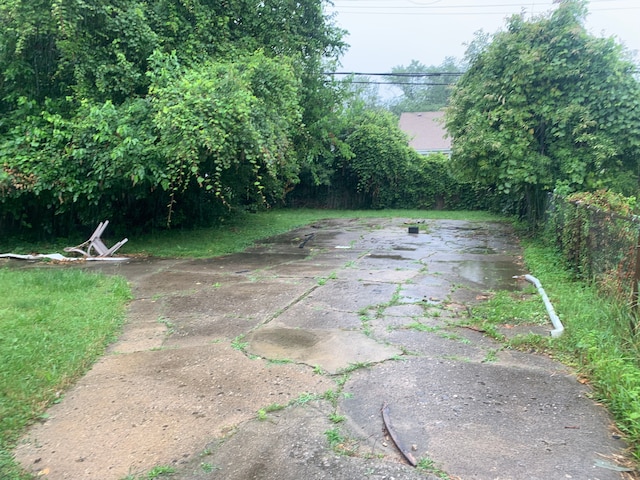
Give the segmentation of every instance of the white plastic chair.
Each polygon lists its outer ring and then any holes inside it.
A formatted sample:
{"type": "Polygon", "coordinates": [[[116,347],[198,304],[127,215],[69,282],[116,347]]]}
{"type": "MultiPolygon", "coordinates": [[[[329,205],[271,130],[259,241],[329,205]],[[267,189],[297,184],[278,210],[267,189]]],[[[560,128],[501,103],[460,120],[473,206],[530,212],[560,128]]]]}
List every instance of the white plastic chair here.
{"type": "Polygon", "coordinates": [[[64,252],[73,252],[78,253],[86,257],[105,257],[110,256],[114,253],[128,241],[127,237],[109,248],[105,245],[101,238],[102,233],[104,232],[110,221],[106,220],[101,222],[88,240],[77,246],[64,248],[64,252]],[[91,253],[92,251],[96,254],[95,255],[91,253]]]}

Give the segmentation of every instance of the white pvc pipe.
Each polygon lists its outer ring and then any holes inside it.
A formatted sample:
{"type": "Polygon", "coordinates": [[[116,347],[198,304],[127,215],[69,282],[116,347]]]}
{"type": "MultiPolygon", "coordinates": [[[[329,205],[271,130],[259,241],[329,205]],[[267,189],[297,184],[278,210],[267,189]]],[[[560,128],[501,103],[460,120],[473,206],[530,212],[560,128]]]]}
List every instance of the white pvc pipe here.
{"type": "Polygon", "coordinates": [[[553,307],[540,282],[537,278],[527,274],[523,276],[515,278],[523,278],[534,285],[537,289],[539,293],[542,298],[554,328],[550,333],[552,337],[556,338],[562,335],[564,328],[559,318],[555,312],[553,307]]]}

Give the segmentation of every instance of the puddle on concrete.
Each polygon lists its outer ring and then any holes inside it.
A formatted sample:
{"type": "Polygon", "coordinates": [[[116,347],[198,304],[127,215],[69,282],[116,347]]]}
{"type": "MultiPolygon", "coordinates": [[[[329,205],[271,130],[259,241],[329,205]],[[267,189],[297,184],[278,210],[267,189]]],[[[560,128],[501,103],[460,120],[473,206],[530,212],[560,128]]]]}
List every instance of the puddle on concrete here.
{"type": "Polygon", "coordinates": [[[268,329],[264,329],[254,336],[254,341],[258,341],[264,344],[268,344],[272,346],[274,350],[285,349],[301,349],[310,348],[317,344],[323,336],[322,332],[315,333],[310,330],[286,328],[272,328],[268,329]]]}
{"type": "Polygon", "coordinates": [[[318,366],[329,373],[333,374],[354,364],[369,363],[377,363],[401,354],[401,350],[391,346],[380,344],[359,332],[339,330],[317,330],[288,328],[280,326],[267,326],[259,329],[247,337],[249,344],[247,351],[252,354],[274,360],[289,360],[306,364],[312,367],[318,366]]]}
{"type": "Polygon", "coordinates": [[[491,254],[495,254],[499,253],[493,248],[489,247],[474,247],[472,248],[464,249],[460,252],[462,253],[469,254],[478,254],[482,255],[491,254]]]}
{"type": "Polygon", "coordinates": [[[411,260],[411,259],[404,257],[400,255],[386,254],[370,254],[366,257],[374,259],[399,260],[411,260]]]}
{"type": "Polygon", "coordinates": [[[475,284],[481,285],[483,289],[490,290],[516,290],[520,287],[514,277],[522,274],[522,270],[511,261],[487,261],[463,260],[458,263],[456,270],[460,277],[475,284]]]}
{"type": "Polygon", "coordinates": [[[415,251],[418,249],[413,247],[398,246],[394,246],[392,249],[396,251],[415,251]]]}

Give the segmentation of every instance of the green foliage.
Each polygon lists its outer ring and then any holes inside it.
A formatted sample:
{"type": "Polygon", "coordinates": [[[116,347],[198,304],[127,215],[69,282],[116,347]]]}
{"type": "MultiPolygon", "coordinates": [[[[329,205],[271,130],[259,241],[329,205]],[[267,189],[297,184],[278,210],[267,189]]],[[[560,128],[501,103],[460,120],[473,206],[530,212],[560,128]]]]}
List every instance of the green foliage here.
{"type": "Polygon", "coordinates": [[[515,205],[522,205],[525,213],[534,219],[541,215],[541,192],[559,188],[563,192],[608,187],[619,190],[619,180],[626,175],[635,178],[640,152],[640,111],[636,107],[640,86],[634,76],[635,67],[615,40],[591,36],[582,25],[587,11],[581,0],[563,1],[549,17],[526,21],[520,16],[511,17],[505,32],[497,33],[490,44],[476,53],[468,70],[455,87],[447,117],[447,128],[454,139],[453,158],[454,168],[461,176],[495,188],[515,205]]]}
{"type": "Polygon", "coordinates": [[[451,173],[449,158],[443,155],[422,156],[409,146],[407,135],[400,129],[395,116],[377,106],[368,90],[354,86],[347,81],[343,84],[349,96],[349,105],[333,119],[333,134],[330,153],[324,154],[311,175],[304,162],[301,167],[300,184],[287,197],[287,204],[293,206],[310,206],[336,208],[424,208],[475,209],[490,206],[497,210],[493,196],[487,188],[474,183],[455,179],[451,173]]]}
{"type": "Polygon", "coordinates": [[[443,154],[438,153],[427,155],[420,155],[414,152],[405,172],[404,197],[399,205],[408,208],[422,208],[426,209],[443,208],[454,210],[462,209],[473,210],[478,209],[499,210],[496,199],[489,189],[473,182],[462,181],[456,178],[453,172],[450,158],[443,154]]]}
{"type": "Polygon", "coordinates": [[[278,198],[283,196],[283,185],[294,181],[297,170],[292,145],[292,133],[299,125],[300,117],[296,82],[292,67],[286,61],[270,59],[259,52],[230,62],[210,62],[193,69],[174,72],[175,80],[169,82],[160,77],[158,86],[152,85],[150,98],[153,106],[160,140],[158,146],[161,156],[169,160],[162,188],[171,192],[173,202],[175,194],[184,192],[187,187],[196,184],[212,194],[213,198],[225,205],[264,202],[267,196],[278,198]]]}
{"type": "Polygon", "coordinates": [[[335,448],[336,446],[345,442],[345,438],[340,431],[339,427],[333,427],[333,428],[324,432],[331,447],[335,448]]]}
{"type": "Polygon", "coordinates": [[[638,219],[632,215],[635,210],[636,201],[635,197],[628,198],[608,191],[601,190],[594,192],[583,192],[564,197],[555,194],[551,200],[544,231],[546,239],[561,252],[566,266],[578,277],[586,281],[594,281],[604,293],[623,299],[629,299],[633,289],[638,236],[638,219]]]}
{"type": "Polygon", "coordinates": [[[438,111],[447,106],[451,90],[451,85],[455,84],[459,75],[446,75],[446,73],[462,73],[462,68],[454,57],[447,57],[440,66],[426,66],[413,59],[408,66],[397,66],[392,68],[392,73],[397,75],[389,77],[390,81],[400,83],[399,87],[403,93],[397,100],[391,102],[389,109],[398,116],[404,112],[415,112],[438,111]],[[409,74],[428,74],[420,77],[412,76],[405,76],[409,74]]]}
{"type": "Polygon", "coordinates": [[[200,202],[200,208],[230,207],[282,198],[285,184],[294,181],[297,169],[292,143],[292,133],[300,121],[297,86],[291,66],[285,62],[272,60],[259,53],[228,63],[209,63],[192,70],[181,68],[174,59],[168,58],[163,62],[156,56],[159,72],[154,74],[149,97],[145,99],[135,99],[116,106],[110,101],[100,104],[80,103],[77,117],[68,121],[60,115],[44,111],[38,114],[34,104],[25,103],[24,110],[36,110],[25,116],[24,122],[13,128],[0,150],[5,162],[0,184],[5,212],[14,218],[43,217],[45,208],[58,214],[71,213],[83,223],[95,223],[107,211],[118,211],[135,221],[147,215],[147,220],[157,218],[157,202],[169,203],[168,223],[176,201],[181,200],[185,206],[200,202]]]}
{"type": "Polygon", "coordinates": [[[169,466],[156,466],[151,469],[147,474],[145,478],[149,480],[154,480],[163,477],[168,476],[172,476],[172,474],[176,473],[176,468],[169,466]]]}
{"type": "Polygon", "coordinates": [[[4,21],[0,40],[4,47],[0,52],[0,73],[8,82],[0,82],[1,97],[11,104],[22,96],[41,102],[46,99],[63,98],[67,95],[76,95],[80,99],[93,99],[100,102],[110,99],[118,103],[126,98],[144,91],[147,81],[144,76],[146,59],[156,47],[160,46],[160,40],[147,23],[146,3],[135,0],[113,0],[107,3],[94,0],[79,2],[64,0],[43,0],[36,2],[25,2],[13,1],[3,2],[0,13],[4,21]]]}
{"type": "Polygon", "coordinates": [[[143,2],[139,0],[96,1],[52,0],[25,2],[10,0],[0,5],[0,115],[0,224],[4,231],[37,227],[48,235],[61,234],[117,216],[121,224],[145,229],[161,225],[210,224],[233,211],[278,203],[298,181],[298,173],[332,150],[331,113],[342,99],[338,87],[324,83],[323,70],[335,61],[344,47],[341,32],[323,12],[323,0],[300,2],[268,0],[256,6],[243,0],[216,2],[209,0],[143,2]]]}
{"type": "MultiPolygon", "coordinates": [[[[490,204],[492,197],[485,188],[454,179],[450,171],[449,158],[441,154],[421,156],[409,146],[406,134],[399,129],[397,120],[391,113],[378,109],[372,109],[363,104],[356,102],[352,108],[344,113],[340,137],[344,139],[340,151],[334,161],[333,173],[330,177],[331,198],[317,198],[321,205],[334,206],[335,198],[340,197],[346,208],[426,208],[474,209],[484,207],[490,204]]],[[[297,194],[304,194],[307,202],[311,196],[318,196],[318,190],[307,190],[303,188],[293,194],[294,203],[297,194]]]]}
{"type": "Polygon", "coordinates": [[[630,216],[636,214],[637,200],[635,197],[626,197],[618,193],[605,190],[599,190],[592,192],[579,192],[572,194],[567,197],[567,201],[583,204],[588,207],[593,207],[622,216],[630,216]]]}
{"type": "Polygon", "coordinates": [[[396,118],[388,112],[378,111],[366,111],[352,131],[345,140],[354,156],[348,162],[348,168],[356,179],[356,189],[365,196],[368,206],[375,208],[382,208],[394,205],[400,191],[402,177],[411,156],[411,152],[406,135],[398,128],[396,118]]]}
{"type": "Polygon", "coordinates": [[[450,479],[449,475],[437,466],[433,460],[427,457],[421,457],[416,466],[418,470],[432,474],[438,478],[445,480],[450,479]]]}
{"type": "Polygon", "coordinates": [[[242,334],[234,338],[231,343],[231,347],[235,350],[242,352],[244,352],[250,343],[243,341],[243,340],[245,336],[246,335],[242,334]]]}

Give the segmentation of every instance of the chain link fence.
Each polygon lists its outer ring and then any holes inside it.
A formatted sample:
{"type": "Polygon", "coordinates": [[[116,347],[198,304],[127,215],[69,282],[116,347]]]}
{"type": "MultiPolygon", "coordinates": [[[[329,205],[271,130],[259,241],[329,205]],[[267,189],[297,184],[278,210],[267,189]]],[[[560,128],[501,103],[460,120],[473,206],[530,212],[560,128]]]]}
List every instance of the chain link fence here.
{"type": "Polygon", "coordinates": [[[592,206],[580,201],[572,201],[557,195],[550,195],[546,213],[545,232],[547,236],[560,250],[568,266],[578,278],[591,282],[596,282],[603,292],[625,301],[630,301],[637,308],[637,286],[640,279],[640,263],[638,257],[638,250],[640,227],[640,217],[621,215],[617,213],[592,206]]]}

